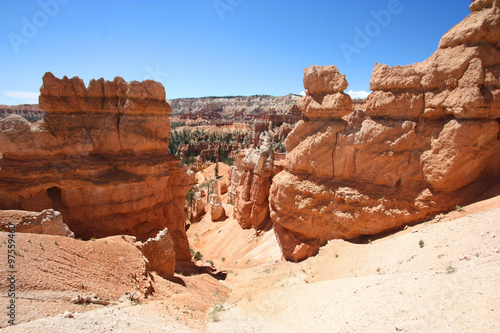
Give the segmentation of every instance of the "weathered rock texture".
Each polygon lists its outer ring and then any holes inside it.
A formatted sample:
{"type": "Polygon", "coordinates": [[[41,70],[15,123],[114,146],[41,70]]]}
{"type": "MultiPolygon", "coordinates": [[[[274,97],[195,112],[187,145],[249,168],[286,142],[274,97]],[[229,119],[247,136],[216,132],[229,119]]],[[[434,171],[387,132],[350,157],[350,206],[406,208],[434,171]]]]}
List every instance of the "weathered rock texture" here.
{"type": "Polygon", "coordinates": [[[223,154],[228,155],[234,152],[247,148],[248,144],[232,142],[233,143],[217,142],[197,141],[199,142],[191,142],[188,144],[181,144],[178,148],[177,155],[182,159],[190,158],[192,156],[199,156],[204,161],[210,160],[213,161],[220,160],[223,154]]]}
{"type": "Polygon", "coordinates": [[[47,209],[40,212],[34,212],[14,210],[0,210],[0,229],[7,231],[9,230],[9,225],[15,225],[15,232],[32,233],[41,234],[56,235],[74,238],[74,234],[63,221],[61,213],[52,209],[47,209]]]}
{"type": "Polygon", "coordinates": [[[211,198],[210,204],[210,208],[211,216],[212,221],[221,221],[226,219],[227,217],[220,195],[216,194],[213,194],[211,198]]]}
{"type": "Polygon", "coordinates": [[[213,192],[210,199],[210,207],[211,217],[212,221],[221,221],[227,218],[220,194],[220,185],[218,180],[214,178],[213,187],[213,192]]]}
{"type": "Polygon", "coordinates": [[[194,201],[191,214],[192,214],[191,219],[191,221],[195,221],[199,219],[206,213],[205,211],[206,199],[206,195],[204,190],[200,190],[202,191],[196,191],[195,194],[194,201]]]}
{"type": "Polygon", "coordinates": [[[240,225],[244,229],[253,228],[257,230],[266,230],[271,227],[271,223],[269,205],[269,191],[274,175],[283,169],[278,166],[274,167],[274,152],[269,148],[268,136],[263,143],[258,149],[248,149],[243,159],[238,162],[238,168],[233,170],[231,176],[232,186],[231,190],[236,187],[235,192],[235,205],[234,214],[240,225]],[[234,180],[238,184],[233,183],[234,180]]]}
{"type": "Polygon", "coordinates": [[[244,159],[246,155],[246,151],[239,151],[234,160],[234,165],[230,167],[229,177],[228,198],[229,203],[234,205],[236,201],[237,195],[236,191],[241,182],[242,168],[242,164],[244,159]]]}
{"type": "Polygon", "coordinates": [[[141,252],[148,261],[147,270],[156,271],[161,277],[170,277],[174,275],[175,267],[175,260],[176,258],[173,243],[168,231],[168,227],[157,234],[155,238],[149,238],[146,242],[139,245],[141,252]]]}
{"type": "Polygon", "coordinates": [[[53,208],[61,212],[65,221],[77,237],[86,238],[125,234],[134,235],[140,240],[145,240],[167,227],[170,231],[178,261],[191,259],[184,227],[186,216],[184,209],[185,197],[193,181],[178,158],[168,154],[170,124],[168,116],[171,110],[165,99],[165,93],[162,85],[151,80],[128,83],[118,76],[113,81],[91,80],[87,88],[79,77],[58,79],[48,72],[43,78],[40,100],[40,106],[47,114],[39,123],[31,124],[20,116],[12,115],[0,121],[0,152],[4,155],[0,162],[0,208],[40,211],[47,208],[53,208]]]}
{"type": "Polygon", "coordinates": [[[487,187],[498,181],[500,174],[499,108],[500,98],[500,14],[499,1],[475,1],[471,6],[471,14],[442,38],[438,50],[426,61],[412,65],[391,67],[376,63],[371,81],[372,94],[368,97],[365,115],[359,114],[348,122],[340,118],[351,112],[350,98],[341,92],[348,86],[345,79],[334,66],[321,67],[313,66],[304,71],[304,85],[308,94],[298,103],[307,119],[298,123],[286,141],[287,159],[286,170],[274,178],[270,194],[271,217],[285,259],[298,261],[315,254],[328,240],[336,238],[352,239],[362,235],[372,235],[423,220],[432,215],[471,201],[487,187]]]}

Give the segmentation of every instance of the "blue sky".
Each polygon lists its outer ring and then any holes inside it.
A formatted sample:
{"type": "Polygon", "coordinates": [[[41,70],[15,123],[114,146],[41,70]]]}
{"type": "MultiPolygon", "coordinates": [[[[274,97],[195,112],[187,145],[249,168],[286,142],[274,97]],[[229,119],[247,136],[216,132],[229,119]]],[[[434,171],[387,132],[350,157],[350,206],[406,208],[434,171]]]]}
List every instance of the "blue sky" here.
{"type": "Polygon", "coordinates": [[[87,84],[93,78],[113,79],[117,75],[128,81],[150,79],[160,81],[165,87],[168,99],[184,97],[267,94],[276,96],[303,91],[302,76],[304,68],[313,65],[336,65],[347,78],[349,84],[348,91],[369,91],[369,82],[374,64],[378,62],[392,65],[403,65],[423,61],[435,51],[442,35],[469,14],[470,0],[377,0],[351,1],[325,0],[146,0],[140,1],[118,0],[1,0],[0,5],[0,104],[36,103],[44,72],[50,71],[58,77],[80,76],[87,84]]]}

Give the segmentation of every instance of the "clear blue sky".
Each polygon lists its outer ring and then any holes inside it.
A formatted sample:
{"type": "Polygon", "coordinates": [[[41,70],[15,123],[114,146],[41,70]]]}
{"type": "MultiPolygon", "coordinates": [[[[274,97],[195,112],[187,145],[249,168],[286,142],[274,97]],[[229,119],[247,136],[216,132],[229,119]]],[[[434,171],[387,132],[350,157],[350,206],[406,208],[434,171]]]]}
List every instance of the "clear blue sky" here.
{"type": "Polygon", "coordinates": [[[118,75],[128,81],[133,80],[156,79],[165,86],[167,98],[259,94],[280,95],[303,92],[302,76],[304,68],[313,65],[335,65],[345,74],[350,85],[347,90],[369,91],[369,80],[375,62],[397,65],[411,64],[425,60],[435,51],[442,35],[469,14],[470,0],[377,0],[351,1],[325,0],[149,0],[140,1],[118,0],[0,0],[0,104],[18,104],[36,101],[44,73],[50,71],[58,77],[80,76],[87,85],[90,79],[103,77],[109,81],[118,75]],[[368,39],[359,37],[359,30],[364,33],[368,39]],[[378,22],[372,13],[380,13],[378,22]]]}

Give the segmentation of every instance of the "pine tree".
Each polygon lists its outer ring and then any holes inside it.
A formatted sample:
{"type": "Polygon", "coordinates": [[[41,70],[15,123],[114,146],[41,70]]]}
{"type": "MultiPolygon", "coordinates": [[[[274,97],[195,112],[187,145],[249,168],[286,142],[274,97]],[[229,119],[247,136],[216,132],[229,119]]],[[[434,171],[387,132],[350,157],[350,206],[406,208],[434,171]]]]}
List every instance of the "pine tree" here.
{"type": "Polygon", "coordinates": [[[193,207],[195,200],[195,195],[194,188],[192,187],[187,194],[186,198],[190,212],[190,221],[192,221],[193,217],[193,207]]]}

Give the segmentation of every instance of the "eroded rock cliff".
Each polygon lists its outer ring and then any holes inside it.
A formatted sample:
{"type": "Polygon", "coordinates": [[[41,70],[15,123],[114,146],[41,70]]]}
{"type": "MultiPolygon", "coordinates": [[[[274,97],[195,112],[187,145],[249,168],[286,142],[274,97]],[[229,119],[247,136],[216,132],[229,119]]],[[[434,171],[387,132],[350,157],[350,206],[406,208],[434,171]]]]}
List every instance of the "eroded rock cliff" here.
{"type": "Polygon", "coordinates": [[[168,226],[173,241],[177,260],[191,260],[184,224],[186,217],[184,207],[186,194],[195,179],[187,175],[183,165],[178,158],[168,154],[170,126],[169,115],[171,109],[166,100],[163,85],[154,81],[126,82],[118,76],[113,81],[91,80],[87,88],[79,77],[58,79],[50,73],[45,73],[41,87],[40,106],[46,113],[46,117],[33,125],[20,116],[12,115],[0,121],[0,184],[0,208],[40,211],[49,208],[54,208],[62,213],[64,220],[77,237],[86,238],[125,234],[136,236],[140,240],[147,240],[168,226]]]}
{"type": "Polygon", "coordinates": [[[262,134],[262,145],[258,148],[251,148],[239,155],[239,160],[235,167],[231,169],[231,185],[228,191],[235,193],[230,195],[230,201],[232,197],[235,202],[234,214],[240,225],[244,229],[253,228],[258,231],[263,230],[268,230],[272,225],[270,217],[269,202],[269,192],[273,177],[284,169],[279,165],[274,163],[275,158],[275,154],[270,148],[269,136],[262,134]]]}
{"type": "Polygon", "coordinates": [[[364,235],[372,235],[423,220],[432,215],[472,201],[490,185],[498,181],[500,174],[500,141],[499,137],[500,99],[500,10],[498,1],[480,0],[473,3],[470,7],[472,13],[443,37],[436,52],[426,61],[412,65],[391,67],[379,64],[375,65],[370,85],[373,92],[368,98],[364,117],[358,117],[358,122],[344,121],[352,109],[350,98],[342,92],[348,86],[345,77],[333,66],[307,68],[304,73],[304,84],[307,95],[298,103],[306,119],[298,123],[286,141],[287,158],[286,169],[274,178],[270,193],[271,217],[284,257],[289,260],[299,261],[315,254],[322,245],[335,238],[351,239],[364,235]]]}

